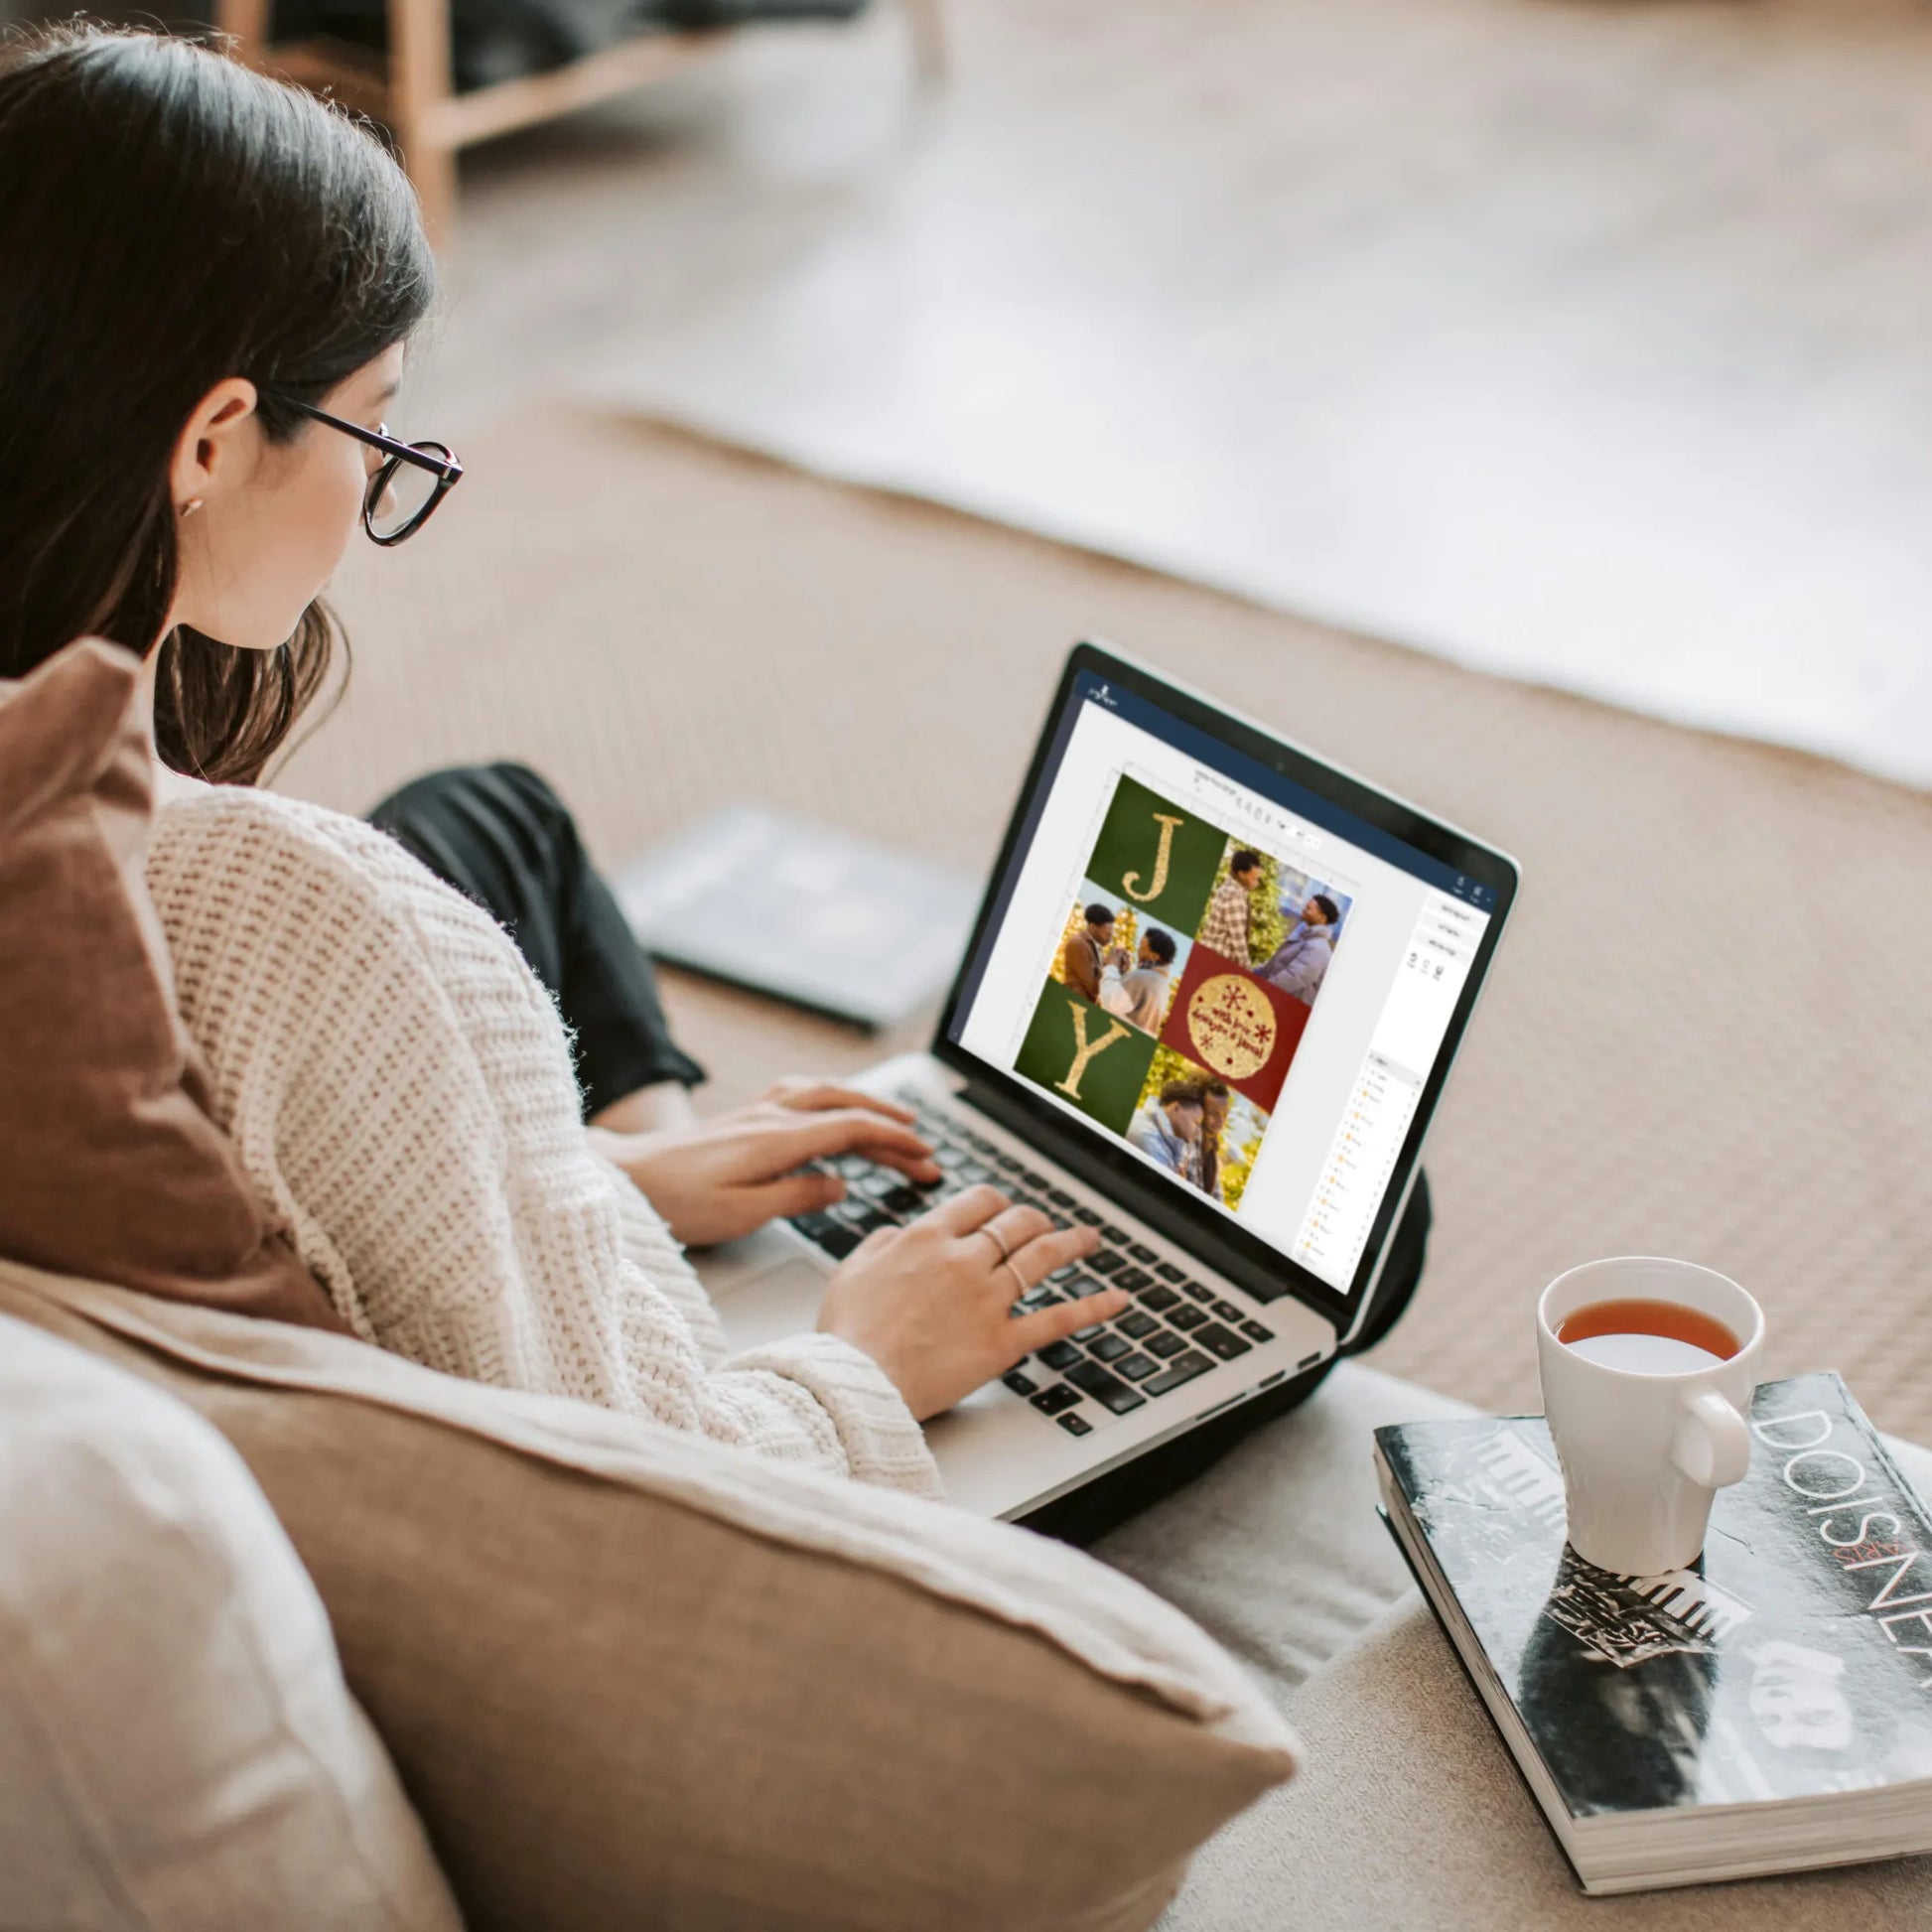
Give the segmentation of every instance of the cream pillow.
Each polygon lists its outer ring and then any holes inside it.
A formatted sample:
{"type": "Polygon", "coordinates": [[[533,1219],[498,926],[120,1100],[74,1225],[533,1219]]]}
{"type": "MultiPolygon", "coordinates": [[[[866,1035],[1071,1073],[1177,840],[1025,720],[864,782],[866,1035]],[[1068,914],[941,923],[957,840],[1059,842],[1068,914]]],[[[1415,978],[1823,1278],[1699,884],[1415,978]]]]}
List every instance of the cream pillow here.
{"type": "Polygon", "coordinates": [[[346,1691],[319,1596],[241,1460],[211,1427],[161,1391],[52,1335],[0,1317],[0,1922],[10,1927],[205,1932],[238,1929],[456,1932],[460,1921],[427,1843],[378,1739],[346,1691]]]}
{"type": "Polygon", "coordinates": [[[1293,1736],[1239,1668],[1178,1611],[1080,1553],[950,1508],[793,1467],[581,1404],[482,1387],[431,1372],[352,1340],[0,1266],[0,1309],[66,1335],[166,1385],[228,1436],[265,1491],[327,1602],[350,1685],[396,1758],[472,1926],[525,1932],[741,1925],[881,1930],[1146,1927],[1175,1891],[1193,1848],[1295,1768],[1293,1736]]]}

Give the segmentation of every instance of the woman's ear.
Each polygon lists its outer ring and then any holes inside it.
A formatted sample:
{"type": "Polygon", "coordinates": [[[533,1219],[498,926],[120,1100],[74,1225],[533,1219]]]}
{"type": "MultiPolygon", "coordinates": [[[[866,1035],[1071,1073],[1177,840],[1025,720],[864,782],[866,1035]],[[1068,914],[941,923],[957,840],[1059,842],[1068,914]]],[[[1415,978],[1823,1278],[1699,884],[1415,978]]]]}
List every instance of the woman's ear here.
{"type": "Polygon", "coordinates": [[[213,386],[192,412],[177,441],[170,466],[170,492],[178,510],[244,483],[252,470],[257,446],[250,428],[259,396],[254,384],[243,377],[228,377],[213,386]]]}

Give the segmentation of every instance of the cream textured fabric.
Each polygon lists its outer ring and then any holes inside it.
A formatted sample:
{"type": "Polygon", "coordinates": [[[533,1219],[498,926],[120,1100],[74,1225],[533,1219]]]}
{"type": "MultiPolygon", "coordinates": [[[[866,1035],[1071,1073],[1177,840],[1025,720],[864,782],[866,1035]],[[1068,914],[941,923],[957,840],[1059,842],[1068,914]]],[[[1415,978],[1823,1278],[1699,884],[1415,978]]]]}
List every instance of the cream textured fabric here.
{"type": "Polygon", "coordinates": [[[408,1783],[473,1932],[629,1932],[638,1927],[772,1927],[847,1932],[1074,1932],[1147,1927],[1173,1892],[1193,1847],[1296,1767],[1295,1741],[1259,1688],[1179,1611],[1075,1550],[942,1505],[760,1459],[634,1417],[437,1375],[354,1340],[0,1266],[0,1312],[56,1331],[167,1387],[227,1435],[269,1499],[326,1601],[346,1674],[408,1783]]]}
{"type": "Polygon", "coordinates": [[[814,1333],[727,1361],[723,1332],[688,1262],[635,1186],[588,1144],[565,1030],[552,1002],[500,927],[386,835],[356,819],[257,789],[224,786],[174,798],[157,816],[146,871],[176,964],[180,1009],[214,1077],[213,1112],[238,1145],[247,1172],[356,1333],[431,1368],[500,1386],[568,1395],[888,1486],[936,1494],[940,1481],[920,1430],[886,1374],[859,1349],[814,1333]]]}
{"type": "Polygon", "coordinates": [[[449,1890],[381,1743],[347,1693],[321,1600],[260,1492],[229,1445],[200,1417],[142,1381],[51,1335],[0,1316],[0,1925],[80,1932],[459,1932],[449,1890]]]}

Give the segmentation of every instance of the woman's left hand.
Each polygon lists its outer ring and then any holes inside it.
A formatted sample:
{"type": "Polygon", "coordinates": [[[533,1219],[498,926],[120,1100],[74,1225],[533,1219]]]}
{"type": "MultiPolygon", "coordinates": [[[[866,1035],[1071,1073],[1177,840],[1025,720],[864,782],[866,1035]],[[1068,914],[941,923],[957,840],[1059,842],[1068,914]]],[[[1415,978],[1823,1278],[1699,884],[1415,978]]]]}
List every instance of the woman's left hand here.
{"type": "Polygon", "coordinates": [[[591,1129],[599,1148],[623,1170],[658,1210],[678,1240],[688,1246],[707,1246],[738,1238],[772,1220],[826,1208],[845,1196],[845,1183],[834,1174],[797,1172],[808,1163],[853,1153],[927,1184],[940,1177],[928,1144],[913,1131],[909,1110],[858,1090],[798,1077],[778,1082],[759,1101],[710,1120],[645,1134],[623,1135],[591,1129]]]}

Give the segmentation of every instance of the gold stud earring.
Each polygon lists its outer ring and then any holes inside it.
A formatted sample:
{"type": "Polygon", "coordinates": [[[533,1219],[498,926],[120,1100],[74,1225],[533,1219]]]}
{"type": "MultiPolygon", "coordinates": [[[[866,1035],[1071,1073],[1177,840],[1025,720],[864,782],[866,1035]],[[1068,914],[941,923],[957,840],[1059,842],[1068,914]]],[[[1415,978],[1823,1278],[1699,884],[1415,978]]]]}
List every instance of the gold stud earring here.
{"type": "Polygon", "coordinates": [[[203,499],[195,498],[180,506],[180,514],[186,516],[203,507],[203,499]]]}

